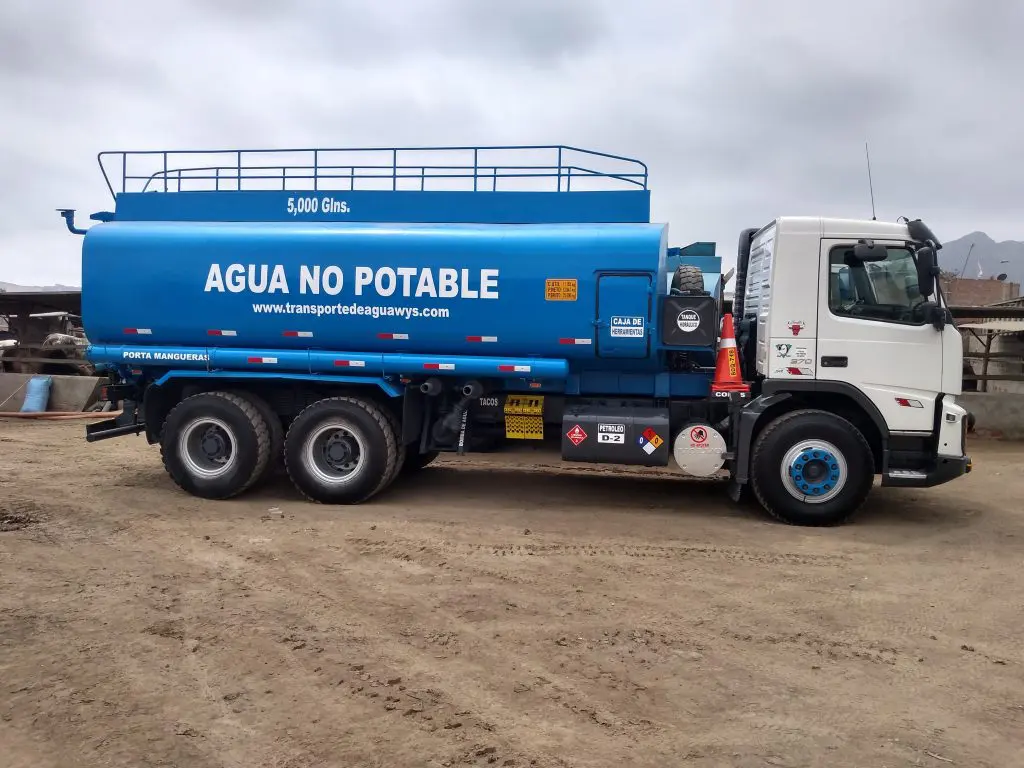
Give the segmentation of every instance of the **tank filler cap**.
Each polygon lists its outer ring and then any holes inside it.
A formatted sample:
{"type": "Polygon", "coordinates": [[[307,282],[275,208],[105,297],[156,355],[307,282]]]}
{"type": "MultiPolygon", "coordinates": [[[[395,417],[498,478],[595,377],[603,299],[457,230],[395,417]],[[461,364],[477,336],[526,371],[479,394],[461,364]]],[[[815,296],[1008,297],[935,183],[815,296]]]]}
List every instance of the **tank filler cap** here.
{"type": "Polygon", "coordinates": [[[693,423],[684,427],[677,435],[673,443],[673,458],[680,469],[688,475],[698,477],[711,477],[721,469],[725,462],[726,443],[721,433],[706,423],[693,423]]]}

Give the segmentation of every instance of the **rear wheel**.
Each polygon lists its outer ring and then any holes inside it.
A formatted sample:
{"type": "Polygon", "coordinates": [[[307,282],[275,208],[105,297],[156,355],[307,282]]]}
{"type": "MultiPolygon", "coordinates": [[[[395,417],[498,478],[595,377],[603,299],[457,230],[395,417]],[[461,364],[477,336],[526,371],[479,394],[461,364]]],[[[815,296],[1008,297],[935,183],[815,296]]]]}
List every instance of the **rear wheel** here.
{"type": "Polygon", "coordinates": [[[380,410],[387,418],[396,437],[397,456],[394,467],[390,475],[378,491],[382,491],[391,485],[398,477],[401,473],[408,455],[408,450],[406,445],[402,441],[402,431],[401,424],[397,417],[391,409],[385,407],[380,410]]]}
{"type": "Polygon", "coordinates": [[[243,390],[232,390],[231,393],[251,403],[259,412],[269,429],[270,447],[270,458],[264,472],[254,482],[261,483],[271,478],[276,472],[284,468],[283,448],[284,444],[284,430],[281,418],[262,396],[243,390]]]}
{"type": "Polygon", "coordinates": [[[265,471],[270,457],[270,430],[258,409],[248,400],[230,392],[208,392],[189,397],[177,404],[168,415],[164,423],[161,438],[161,453],[166,470],[177,485],[191,494],[207,499],[224,499],[238,494],[249,488],[265,471]]]}
{"type": "Polygon", "coordinates": [[[772,422],[757,436],[751,458],[751,474],[753,489],[762,507],[779,520],[791,524],[809,526],[835,525],[846,521],[863,503],[872,487],[874,476],[874,459],[869,445],[860,431],[849,421],[828,412],[817,410],[801,410],[785,414],[772,422]]]}
{"type": "Polygon", "coordinates": [[[298,490],[313,501],[332,504],[356,504],[367,500],[379,492],[394,478],[399,454],[399,445],[393,420],[379,407],[370,401],[352,397],[336,397],[322,400],[304,409],[292,422],[286,435],[284,452],[288,473],[298,490]]]}

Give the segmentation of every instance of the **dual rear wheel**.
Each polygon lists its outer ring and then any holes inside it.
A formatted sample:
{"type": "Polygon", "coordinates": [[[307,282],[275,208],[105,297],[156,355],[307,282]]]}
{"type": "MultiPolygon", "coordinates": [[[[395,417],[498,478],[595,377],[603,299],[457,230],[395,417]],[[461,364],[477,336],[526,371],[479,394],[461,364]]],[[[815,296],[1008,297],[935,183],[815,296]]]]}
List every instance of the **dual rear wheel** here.
{"type": "Polygon", "coordinates": [[[367,399],[351,397],[328,397],[307,407],[296,416],[285,433],[280,419],[262,398],[244,391],[202,393],[184,399],[170,412],[164,424],[161,446],[166,471],[180,488],[201,498],[226,499],[244,492],[271,474],[278,462],[282,462],[293,483],[304,496],[320,503],[353,504],[364,502],[390,485],[398,475],[414,472],[429,464],[437,454],[406,453],[397,419],[388,410],[367,399]]]}

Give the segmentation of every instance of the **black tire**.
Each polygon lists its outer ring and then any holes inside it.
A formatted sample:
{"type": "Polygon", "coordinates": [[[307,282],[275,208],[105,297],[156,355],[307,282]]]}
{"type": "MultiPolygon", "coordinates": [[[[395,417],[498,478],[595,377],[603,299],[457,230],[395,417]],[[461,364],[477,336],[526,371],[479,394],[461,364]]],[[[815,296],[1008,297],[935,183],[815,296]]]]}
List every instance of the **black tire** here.
{"type": "Polygon", "coordinates": [[[429,451],[424,453],[409,451],[406,456],[405,461],[399,474],[408,475],[416,474],[434,461],[439,455],[439,451],[429,451]]]}
{"type": "Polygon", "coordinates": [[[751,478],[754,491],[762,507],[775,518],[788,524],[807,526],[824,526],[842,524],[862,505],[873,485],[875,465],[871,449],[863,434],[849,421],[826,411],[807,409],[787,413],[770,423],[756,439],[751,458],[751,478]]]}
{"type": "Polygon", "coordinates": [[[286,434],[284,451],[287,470],[292,482],[301,493],[312,501],[329,504],[358,504],[376,495],[394,478],[399,454],[399,446],[393,418],[373,402],[353,397],[334,397],[318,401],[300,412],[292,422],[286,434]],[[327,452],[331,445],[339,446],[336,454],[328,457],[327,452]]]}
{"type": "Polygon", "coordinates": [[[397,456],[394,468],[390,476],[385,482],[378,492],[383,490],[390,486],[400,475],[408,455],[407,447],[402,440],[402,429],[401,424],[398,418],[390,408],[382,407],[381,410],[388,419],[396,436],[397,452],[397,456]]]}
{"type": "Polygon", "coordinates": [[[277,470],[284,470],[284,458],[283,454],[284,440],[284,427],[280,417],[262,396],[245,390],[230,390],[230,393],[249,401],[259,412],[269,429],[270,443],[270,458],[267,466],[261,476],[256,478],[254,485],[260,484],[271,478],[277,470]]]}
{"type": "Polygon", "coordinates": [[[704,282],[702,270],[698,267],[690,265],[680,265],[676,270],[672,282],[671,287],[673,291],[677,291],[685,295],[708,295],[704,288],[704,282]]]}
{"type": "Polygon", "coordinates": [[[208,499],[225,499],[246,491],[265,472],[270,456],[270,430],[259,411],[250,401],[232,393],[215,391],[194,395],[179,402],[169,413],[163,425],[161,437],[161,454],[166,471],[177,485],[192,495],[208,499]]]}

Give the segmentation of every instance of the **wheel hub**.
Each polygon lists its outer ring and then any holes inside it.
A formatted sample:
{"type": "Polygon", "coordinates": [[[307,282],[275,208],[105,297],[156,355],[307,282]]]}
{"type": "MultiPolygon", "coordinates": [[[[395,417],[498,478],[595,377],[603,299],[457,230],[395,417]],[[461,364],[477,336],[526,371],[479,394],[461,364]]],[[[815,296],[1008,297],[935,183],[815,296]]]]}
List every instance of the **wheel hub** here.
{"type": "Polygon", "coordinates": [[[224,437],[215,427],[211,427],[204,434],[201,441],[201,450],[206,458],[212,461],[225,460],[228,450],[227,442],[224,437]]]}
{"type": "Polygon", "coordinates": [[[209,480],[222,476],[230,471],[237,459],[237,439],[227,423],[218,418],[202,416],[193,420],[182,428],[179,438],[179,455],[187,470],[194,476],[209,480]]]}
{"type": "Polygon", "coordinates": [[[305,465],[320,482],[339,485],[351,482],[362,471],[365,451],[360,436],[347,423],[332,420],[319,426],[304,440],[305,465]]]}
{"type": "Polygon", "coordinates": [[[845,459],[836,447],[823,441],[813,441],[795,446],[787,452],[781,464],[782,478],[787,491],[795,497],[807,503],[822,503],[836,496],[845,485],[847,476],[845,459]]]}
{"type": "Polygon", "coordinates": [[[351,470],[357,462],[356,456],[358,449],[349,436],[336,432],[327,441],[324,447],[324,460],[331,468],[340,471],[351,470]]]}

